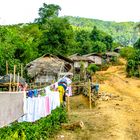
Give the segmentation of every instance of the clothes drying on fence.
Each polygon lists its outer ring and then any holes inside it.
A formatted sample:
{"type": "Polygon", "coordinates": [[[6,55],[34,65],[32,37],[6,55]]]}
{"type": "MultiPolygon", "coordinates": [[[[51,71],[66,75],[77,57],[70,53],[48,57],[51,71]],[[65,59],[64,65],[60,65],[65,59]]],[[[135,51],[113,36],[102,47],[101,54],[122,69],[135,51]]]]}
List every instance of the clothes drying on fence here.
{"type": "Polygon", "coordinates": [[[60,101],[59,92],[57,91],[51,91],[45,95],[49,97],[49,107],[51,108],[49,108],[51,111],[55,109],[60,106],[60,101]]]}
{"type": "Polygon", "coordinates": [[[72,87],[73,86],[69,85],[66,90],[67,97],[68,96],[72,96],[72,87]]]}
{"type": "MultiPolygon", "coordinates": [[[[65,85],[66,82],[66,89],[65,90],[66,90],[66,94],[67,94],[67,96],[72,96],[72,87],[71,87],[71,83],[72,83],[71,79],[67,77],[65,77],[59,80],[59,83],[63,83],[65,85]]],[[[60,85],[58,84],[58,85],[60,85]]],[[[64,88],[65,88],[65,87],[64,88]]]]}
{"type": "Polygon", "coordinates": [[[27,91],[27,96],[33,98],[31,97],[36,97],[40,95],[43,96],[45,96],[45,89],[33,89],[35,90],[31,90],[27,91]]]}
{"type": "Polygon", "coordinates": [[[30,97],[29,96],[26,100],[26,114],[17,121],[21,122],[25,121],[28,122],[35,122],[37,120],[50,114],[52,110],[53,110],[60,106],[60,103],[59,92],[52,91],[48,90],[46,94],[46,96],[30,97]]]}
{"type": "Polygon", "coordinates": [[[63,101],[63,97],[65,93],[64,87],[60,85],[58,86],[58,90],[60,98],[60,102],[62,105],[63,101]]]}
{"type": "Polygon", "coordinates": [[[4,93],[0,93],[0,127],[3,127],[15,121],[20,117],[24,115],[24,102],[25,104],[24,99],[25,93],[23,92],[19,92],[17,95],[17,92],[2,92],[4,93]]]}

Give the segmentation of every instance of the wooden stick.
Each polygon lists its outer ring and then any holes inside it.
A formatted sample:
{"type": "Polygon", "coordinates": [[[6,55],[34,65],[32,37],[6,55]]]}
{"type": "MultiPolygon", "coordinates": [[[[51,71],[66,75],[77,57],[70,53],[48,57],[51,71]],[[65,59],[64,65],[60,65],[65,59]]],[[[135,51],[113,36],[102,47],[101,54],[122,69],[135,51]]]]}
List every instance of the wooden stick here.
{"type": "Polygon", "coordinates": [[[69,95],[67,97],[67,110],[69,114],[70,111],[70,106],[69,95]]]}
{"type": "Polygon", "coordinates": [[[6,61],[6,75],[8,75],[8,61],[6,61]]]}
{"type": "Polygon", "coordinates": [[[19,74],[18,72],[17,83],[17,90],[18,92],[19,80],[19,74]]]}
{"type": "Polygon", "coordinates": [[[23,77],[23,65],[21,63],[21,77],[23,77]]]}
{"type": "Polygon", "coordinates": [[[13,82],[14,85],[13,86],[13,91],[15,91],[15,77],[16,69],[16,65],[14,65],[14,69],[13,82]]]}
{"type": "Polygon", "coordinates": [[[92,108],[91,103],[91,82],[89,78],[88,90],[89,96],[89,108],[91,109],[92,108]]]}
{"type": "Polygon", "coordinates": [[[9,88],[9,92],[11,92],[11,73],[10,75],[10,79],[9,88]]]}

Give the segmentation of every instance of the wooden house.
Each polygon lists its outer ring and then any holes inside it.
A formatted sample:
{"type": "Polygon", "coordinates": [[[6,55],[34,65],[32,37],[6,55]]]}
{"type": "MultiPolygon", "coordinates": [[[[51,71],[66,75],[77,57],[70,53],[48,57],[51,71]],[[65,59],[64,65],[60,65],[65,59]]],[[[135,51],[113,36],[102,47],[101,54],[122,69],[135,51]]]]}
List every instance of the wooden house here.
{"type": "Polygon", "coordinates": [[[114,60],[118,60],[117,59],[119,56],[119,54],[115,52],[106,52],[103,56],[103,57],[106,61],[106,63],[108,63],[114,60]]]}
{"type": "Polygon", "coordinates": [[[57,56],[49,54],[46,54],[42,56],[43,57],[38,58],[31,62],[26,65],[27,75],[31,78],[37,83],[39,82],[44,83],[44,82],[51,83],[53,81],[59,80],[58,79],[61,72],[64,73],[71,72],[73,67],[73,61],[71,59],[58,55],[57,56]]]}
{"type": "Polygon", "coordinates": [[[89,58],[85,57],[87,56],[82,56],[78,54],[73,54],[75,55],[72,55],[69,57],[73,62],[74,71],[77,73],[81,72],[80,71],[80,68],[83,63],[84,68],[87,68],[89,64],[94,63],[94,61],[89,58]]]}
{"type": "Polygon", "coordinates": [[[102,65],[103,61],[102,56],[101,54],[93,53],[89,53],[91,54],[87,54],[83,56],[93,61],[94,63],[94,64],[98,65],[102,65]]]}

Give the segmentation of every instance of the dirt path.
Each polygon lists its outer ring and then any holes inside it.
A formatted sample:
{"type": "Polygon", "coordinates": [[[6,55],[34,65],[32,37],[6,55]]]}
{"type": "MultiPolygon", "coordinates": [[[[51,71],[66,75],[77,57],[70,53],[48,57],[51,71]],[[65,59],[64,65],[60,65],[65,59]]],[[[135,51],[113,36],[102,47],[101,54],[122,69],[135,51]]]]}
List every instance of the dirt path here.
{"type": "Polygon", "coordinates": [[[91,110],[88,109],[88,99],[87,99],[81,95],[71,97],[70,101],[71,105],[71,109],[69,117],[71,123],[72,122],[81,120],[83,121],[85,125],[85,129],[81,130],[77,129],[73,131],[69,130],[63,130],[53,139],[60,140],[114,140],[140,140],[140,80],[131,78],[126,78],[124,72],[126,67],[122,66],[112,66],[106,71],[99,72],[97,73],[97,77],[95,79],[96,82],[100,82],[101,79],[103,79],[100,85],[100,92],[103,93],[109,93],[115,95],[119,95],[119,98],[114,99],[106,101],[98,100],[97,103],[96,107],[91,110]]]}

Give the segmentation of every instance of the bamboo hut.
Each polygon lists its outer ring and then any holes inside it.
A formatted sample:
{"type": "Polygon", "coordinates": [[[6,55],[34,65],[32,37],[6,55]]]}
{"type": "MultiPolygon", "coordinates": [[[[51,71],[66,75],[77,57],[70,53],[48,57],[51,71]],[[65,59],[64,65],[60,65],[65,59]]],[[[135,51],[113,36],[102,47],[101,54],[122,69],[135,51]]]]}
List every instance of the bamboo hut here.
{"type": "Polygon", "coordinates": [[[92,60],[92,62],[93,60],[95,64],[99,66],[102,65],[103,59],[101,54],[97,53],[89,53],[91,54],[87,54],[83,56],[86,57],[92,60]]]}
{"type": "Polygon", "coordinates": [[[83,63],[84,68],[87,68],[89,64],[94,63],[95,63],[93,60],[85,56],[82,56],[78,54],[75,54],[69,57],[73,62],[74,64],[74,73],[79,73],[80,72],[80,68],[83,63]]]}
{"type": "Polygon", "coordinates": [[[50,54],[46,54],[42,56],[43,57],[38,58],[31,62],[27,64],[25,68],[27,71],[27,75],[34,80],[35,83],[51,83],[52,81],[56,81],[58,79],[61,72],[70,72],[72,71],[73,61],[71,59],[64,57],[60,55],[55,56],[55,55],[50,54]]]}

